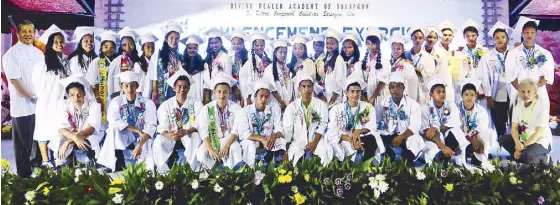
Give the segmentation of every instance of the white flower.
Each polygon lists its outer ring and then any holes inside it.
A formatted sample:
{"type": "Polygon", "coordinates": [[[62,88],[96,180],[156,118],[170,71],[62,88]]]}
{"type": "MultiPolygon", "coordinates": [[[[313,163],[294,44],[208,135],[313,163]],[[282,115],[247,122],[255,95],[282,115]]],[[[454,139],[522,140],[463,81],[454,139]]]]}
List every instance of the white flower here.
{"type": "Polygon", "coordinates": [[[82,175],[83,173],[81,169],[75,169],[75,176],[78,177],[82,175]]]}
{"type": "Polygon", "coordinates": [[[294,193],[298,193],[298,189],[297,186],[292,186],[291,189],[294,193]]]}
{"type": "Polygon", "coordinates": [[[191,182],[191,184],[192,188],[196,190],[198,188],[199,184],[197,180],[193,180],[193,182],[191,182]]]}
{"type": "Polygon", "coordinates": [[[510,183],[514,185],[517,184],[518,180],[514,177],[516,176],[510,176],[509,181],[510,179],[510,183]]]}
{"type": "Polygon", "coordinates": [[[389,184],[384,181],[380,181],[378,185],[379,189],[381,193],[384,193],[388,190],[389,184]]]}
{"type": "Polygon", "coordinates": [[[375,176],[375,179],[379,181],[384,181],[385,179],[385,175],[381,174],[379,174],[375,176]]]}
{"type": "Polygon", "coordinates": [[[155,186],[156,190],[162,190],[164,185],[163,182],[159,181],[155,183],[155,186]]]}
{"type": "Polygon", "coordinates": [[[74,179],[75,182],[78,182],[79,181],[79,177],[77,175],[74,179]]]}
{"type": "Polygon", "coordinates": [[[419,180],[423,180],[427,177],[426,176],[422,171],[420,171],[416,173],[416,178],[419,180]]]}
{"type": "Polygon", "coordinates": [[[560,183],[560,178],[556,181],[559,183],[560,183]]]}
{"type": "Polygon", "coordinates": [[[204,171],[199,174],[199,179],[203,180],[207,179],[209,175],[208,174],[206,171],[204,171]]]}
{"type": "Polygon", "coordinates": [[[376,189],[375,191],[374,189],[374,198],[377,199],[378,199],[380,195],[380,191],[376,189]]]}
{"type": "Polygon", "coordinates": [[[267,175],[261,172],[262,171],[258,171],[256,172],[255,173],[255,177],[254,181],[255,185],[259,185],[264,177],[267,175]]]}
{"type": "Polygon", "coordinates": [[[379,181],[373,177],[369,177],[368,179],[370,183],[376,183],[379,181]]]}
{"type": "Polygon", "coordinates": [[[115,195],[112,199],[113,202],[117,204],[121,204],[123,199],[123,196],[125,195],[121,194],[115,194],[115,195]]]}
{"type": "Polygon", "coordinates": [[[216,183],[214,187],[213,187],[215,192],[219,192],[218,193],[222,191],[224,189],[221,187],[217,184],[216,183]]]}
{"type": "Polygon", "coordinates": [[[496,170],[494,165],[493,164],[489,162],[486,162],[481,164],[482,168],[483,169],[487,172],[494,172],[496,170]]]}
{"type": "Polygon", "coordinates": [[[29,201],[33,201],[33,200],[35,197],[35,191],[28,191],[27,193],[26,191],[25,198],[28,202],[29,201]]]}

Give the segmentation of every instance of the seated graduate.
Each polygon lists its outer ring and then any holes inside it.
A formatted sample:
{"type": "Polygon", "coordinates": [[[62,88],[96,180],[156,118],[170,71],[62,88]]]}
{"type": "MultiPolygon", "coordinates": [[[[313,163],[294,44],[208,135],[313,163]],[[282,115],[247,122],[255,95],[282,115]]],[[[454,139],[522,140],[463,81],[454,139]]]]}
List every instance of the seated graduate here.
{"type": "Polygon", "coordinates": [[[48,146],[53,152],[56,159],[55,161],[57,166],[66,163],[72,166],[76,162],[84,164],[92,165],[99,153],[100,149],[100,142],[105,134],[101,130],[101,105],[97,103],[93,95],[91,87],[84,77],[80,74],[71,76],[60,81],[66,92],[68,99],[59,102],[56,112],[56,122],[58,131],[60,135],[49,142],[48,146]]]}
{"type": "Polygon", "coordinates": [[[538,95],[537,84],[529,79],[524,79],[519,85],[519,94],[521,102],[514,107],[512,120],[511,135],[500,136],[500,145],[504,147],[513,157],[518,162],[532,164],[539,163],[543,160],[546,164],[550,159],[548,155],[551,151],[552,135],[549,125],[549,110],[544,108],[548,104],[538,95]]]}
{"type": "Polygon", "coordinates": [[[216,74],[213,78],[211,85],[213,90],[214,100],[203,106],[197,118],[197,128],[204,144],[198,147],[196,153],[197,160],[201,163],[203,169],[212,169],[217,161],[225,166],[234,169],[240,165],[242,161],[242,150],[238,140],[238,134],[235,122],[237,119],[242,108],[237,104],[229,100],[231,86],[235,84],[235,81],[228,72],[228,74],[222,72],[216,74]]]}
{"type": "Polygon", "coordinates": [[[332,160],[333,154],[332,147],[328,145],[328,140],[325,136],[328,120],[328,105],[320,99],[313,96],[314,88],[313,77],[306,73],[300,73],[294,78],[298,81],[293,85],[297,86],[301,97],[296,99],[287,106],[283,118],[284,133],[287,141],[291,143],[288,150],[288,158],[295,165],[302,157],[309,158],[313,155],[319,156],[322,165],[326,165],[332,160]]]}
{"type": "Polygon", "coordinates": [[[352,74],[346,80],[345,84],[347,100],[332,107],[329,113],[329,121],[327,133],[327,137],[333,149],[333,153],[341,162],[346,157],[354,155],[353,161],[359,161],[362,157],[366,160],[375,156],[378,163],[380,160],[380,155],[385,152],[385,148],[379,134],[376,129],[376,116],[374,107],[370,104],[360,100],[361,91],[366,85],[359,76],[352,74]]]}
{"type": "Polygon", "coordinates": [[[471,163],[476,166],[480,166],[484,163],[488,163],[488,156],[490,151],[494,144],[497,144],[496,133],[493,129],[490,129],[489,119],[489,115],[485,107],[475,102],[478,96],[477,90],[480,90],[481,80],[469,78],[464,78],[461,84],[462,101],[457,104],[459,111],[460,120],[461,124],[460,128],[464,133],[466,138],[470,143],[466,150],[466,157],[470,156],[474,154],[471,163]]]}
{"type": "Polygon", "coordinates": [[[282,125],[282,113],[278,104],[270,104],[271,90],[271,84],[263,80],[259,80],[254,83],[253,89],[256,93],[253,93],[255,100],[253,104],[244,107],[238,118],[237,125],[239,136],[243,150],[243,161],[250,166],[254,165],[256,161],[260,161],[264,160],[265,164],[274,159],[275,164],[278,164],[285,154],[286,148],[286,141],[283,136],[282,125]]]}
{"type": "Polygon", "coordinates": [[[117,74],[124,94],[113,98],[109,106],[108,115],[108,126],[106,138],[100,152],[98,163],[114,171],[119,171],[123,169],[127,163],[131,163],[133,167],[136,163],[145,162],[148,169],[153,169],[153,163],[151,147],[152,143],[152,138],[156,132],[157,122],[156,108],[154,102],[137,94],[138,84],[141,74],[131,71],[125,71],[117,74]]]}
{"type": "Polygon", "coordinates": [[[426,163],[430,164],[434,159],[447,164],[451,158],[458,166],[466,165],[465,150],[469,143],[460,127],[459,111],[456,105],[446,100],[446,86],[441,78],[434,78],[426,83],[426,88],[430,90],[430,99],[427,105],[423,106],[422,113],[421,133],[424,138],[426,145],[424,152],[424,159],[426,163]]]}
{"type": "Polygon", "coordinates": [[[410,164],[414,162],[418,158],[420,153],[425,147],[424,141],[420,135],[421,117],[421,108],[420,104],[408,96],[404,94],[406,82],[404,75],[400,73],[392,73],[388,79],[388,84],[390,95],[379,102],[380,106],[377,107],[376,112],[382,114],[378,121],[378,128],[385,147],[391,148],[386,150],[386,156],[394,160],[404,158],[410,164]]]}
{"type": "Polygon", "coordinates": [[[172,87],[176,95],[165,101],[161,104],[157,111],[158,123],[157,132],[158,132],[152,145],[154,162],[158,170],[163,172],[167,171],[176,163],[182,164],[186,161],[194,171],[197,169],[200,163],[196,160],[195,153],[196,149],[200,146],[202,142],[198,133],[195,121],[198,114],[203,106],[199,99],[192,98],[188,98],[190,86],[194,84],[194,80],[190,76],[185,70],[180,69],[167,80],[168,85],[172,87]]]}

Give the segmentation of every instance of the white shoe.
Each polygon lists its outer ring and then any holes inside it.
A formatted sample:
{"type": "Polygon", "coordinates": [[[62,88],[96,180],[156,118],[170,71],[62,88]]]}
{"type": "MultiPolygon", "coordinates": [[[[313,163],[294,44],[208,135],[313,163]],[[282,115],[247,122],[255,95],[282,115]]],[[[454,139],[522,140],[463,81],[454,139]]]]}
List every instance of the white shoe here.
{"type": "Polygon", "coordinates": [[[48,162],[42,162],[41,166],[51,168],[53,168],[53,166],[50,162],[46,161],[48,162]]]}

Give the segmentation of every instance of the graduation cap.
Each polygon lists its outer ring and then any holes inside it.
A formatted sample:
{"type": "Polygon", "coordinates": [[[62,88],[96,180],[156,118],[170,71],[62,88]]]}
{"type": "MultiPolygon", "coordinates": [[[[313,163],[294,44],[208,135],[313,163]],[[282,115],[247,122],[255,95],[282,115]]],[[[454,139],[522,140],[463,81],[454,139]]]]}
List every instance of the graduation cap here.
{"type": "Polygon", "coordinates": [[[234,30],[230,35],[229,33],[228,39],[231,41],[233,41],[234,38],[240,38],[244,40],[247,38],[247,33],[244,31],[240,29],[238,29],[234,30]]]}
{"type": "Polygon", "coordinates": [[[535,22],[537,26],[538,26],[540,22],[541,21],[537,20],[523,16],[521,16],[517,22],[515,26],[515,33],[520,34],[522,34],[523,30],[523,26],[527,23],[531,21],[535,22]]]}
{"type": "Polygon", "coordinates": [[[119,78],[120,82],[122,83],[139,82],[141,74],[136,72],[130,71],[126,71],[116,74],[115,78],[119,78]]]}
{"type": "Polygon", "coordinates": [[[118,37],[116,33],[114,31],[110,30],[106,31],[105,31],[98,36],[96,38],[101,42],[107,41],[111,41],[116,42],[118,37]]]}
{"type": "Polygon", "coordinates": [[[426,36],[428,36],[431,32],[435,32],[438,37],[439,37],[443,36],[441,35],[441,31],[438,27],[432,25],[424,27],[424,31],[426,31],[426,36]]]}
{"type": "Polygon", "coordinates": [[[90,85],[85,78],[82,73],[78,73],[67,77],[59,81],[60,83],[63,87],[65,89],[72,83],[78,83],[84,86],[85,87],[90,86],[90,85]]]}
{"type": "Polygon", "coordinates": [[[377,37],[382,41],[383,41],[385,37],[385,32],[380,31],[378,28],[370,27],[369,29],[368,27],[363,37],[364,41],[367,37],[371,36],[375,36],[377,37]]]}
{"type": "Polygon", "coordinates": [[[171,77],[166,80],[168,81],[166,81],[169,86],[174,87],[175,83],[179,77],[184,76],[186,76],[190,84],[190,85],[194,84],[194,81],[188,73],[183,69],[179,69],[178,71],[174,73],[171,77]]]}
{"type": "Polygon", "coordinates": [[[431,91],[432,87],[436,85],[441,84],[445,86],[446,86],[445,82],[441,79],[437,77],[436,77],[434,78],[433,78],[429,81],[424,82],[423,84],[426,89],[431,91]]]}
{"type": "Polygon", "coordinates": [[[306,37],[300,34],[297,34],[293,36],[290,39],[290,41],[293,43],[291,44],[301,43],[299,44],[303,44],[305,45],[308,41],[309,43],[309,39],[306,37]]]}
{"type": "Polygon", "coordinates": [[[361,89],[367,88],[366,87],[367,85],[362,78],[357,75],[358,74],[353,73],[346,79],[345,84],[345,90],[347,90],[349,85],[354,84],[352,83],[357,83],[359,84],[361,89]]]}
{"type": "Polygon", "coordinates": [[[400,72],[394,72],[389,75],[389,80],[388,78],[389,83],[403,83],[403,84],[405,83],[405,79],[404,75],[400,72]]]}
{"type": "Polygon", "coordinates": [[[53,24],[46,30],[43,33],[39,38],[38,40],[46,44],[47,44],[48,40],[49,36],[55,33],[61,33],[63,36],[65,42],[67,42],[68,38],[68,35],[62,30],[57,26],[54,24],[53,24]]]}
{"type": "Polygon", "coordinates": [[[468,19],[463,25],[461,29],[462,32],[464,32],[466,28],[470,27],[474,27],[475,28],[479,31],[481,31],[481,28],[479,24],[471,19],[468,19]]]}
{"type": "Polygon", "coordinates": [[[417,27],[412,27],[409,31],[408,36],[409,36],[413,37],[411,36],[415,33],[414,32],[418,31],[423,32],[421,33],[425,36],[427,36],[427,34],[425,28],[423,27],[415,26],[417,27]]]}
{"type": "Polygon", "coordinates": [[[72,42],[80,42],[80,41],[84,36],[89,34],[90,35],[94,36],[94,32],[95,28],[94,27],[78,26],[80,27],[76,27],[76,29],[75,29],[72,42]]]}
{"type": "Polygon", "coordinates": [[[186,45],[191,44],[195,44],[199,45],[203,43],[204,43],[204,41],[200,36],[195,34],[190,34],[192,35],[187,36],[183,38],[182,38],[180,42],[184,43],[186,45]]]}
{"type": "Polygon", "coordinates": [[[295,75],[296,83],[296,84],[299,88],[300,83],[303,81],[308,80],[312,82],[313,84],[313,78],[308,74],[304,72],[298,72],[296,76],[295,75]]]}
{"type": "Polygon", "coordinates": [[[204,33],[204,34],[208,39],[213,38],[222,38],[224,36],[224,32],[222,30],[215,28],[211,28],[204,33]]]}
{"type": "Polygon", "coordinates": [[[345,40],[350,40],[354,41],[357,45],[359,48],[361,45],[361,41],[358,34],[356,32],[352,31],[347,31],[349,32],[344,32],[343,34],[343,38],[342,42],[347,41],[345,40]]]}
{"type": "Polygon", "coordinates": [[[118,32],[118,36],[119,35],[121,39],[125,37],[130,37],[135,41],[139,38],[139,34],[131,28],[127,26],[126,26],[118,32]]]}
{"type": "Polygon", "coordinates": [[[253,42],[256,40],[267,40],[268,38],[268,36],[264,32],[259,30],[255,30],[249,37],[250,41],[253,42]]]}
{"type": "Polygon", "coordinates": [[[310,35],[312,36],[312,41],[315,42],[324,42],[325,40],[325,35],[321,34],[314,34],[310,35]]]}
{"type": "Polygon", "coordinates": [[[450,29],[454,34],[455,32],[455,28],[454,24],[450,21],[448,20],[446,20],[442,22],[438,25],[440,31],[443,31],[445,29],[450,29]]]}
{"type": "Polygon", "coordinates": [[[274,49],[276,49],[278,47],[289,47],[290,45],[290,43],[285,39],[278,39],[274,41],[271,44],[274,49]]]}
{"type": "Polygon", "coordinates": [[[165,26],[161,27],[162,32],[166,35],[170,32],[176,32],[180,34],[184,31],[183,30],[178,22],[170,21],[165,26]]]}
{"type": "Polygon", "coordinates": [[[254,83],[253,90],[255,93],[256,95],[256,92],[260,89],[266,89],[270,91],[271,90],[271,86],[269,82],[266,81],[261,79],[262,80],[258,80],[254,83]]]}
{"type": "Polygon", "coordinates": [[[399,43],[403,45],[403,46],[407,43],[408,43],[410,39],[403,36],[402,34],[398,33],[394,33],[391,37],[391,43],[399,43]]]}
{"type": "Polygon", "coordinates": [[[146,43],[153,42],[151,43],[155,43],[158,39],[155,35],[150,32],[149,32],[145,34],[140,38],[140,45],[142,45],[146,43]]]}
{"type": "Polygon", "coordinates": [[[493,36],[494,32],[498,29],[504,29],[506,33],[506,34],[510,35],[512,31],[512,28],[505,24],[500,21],[497,21],[488,32],[489,37],[490,36],[493,36]]]}
{"type": "Polygon", "coordinates": [[[460,83],[461,87],[461,91],[465,85],[470,84],[474,85],[477,92],[480,92],[481,90],[481,83],[482,83],[479,79],[469,78],[464,78],[460,83]]]}
{"type": "Polygon", "coordinates": [[[211,85],[212,85],[212,88],[214,88],[219,84],[225,83],[229,85],[231,87],[235,82],[236,84],[236,80],[231,77],[231,75],[229,75],[223,72],[219,72],[221,73],[216,74],[213,78],[211,85]]]}
{"type": "Polygon", "coordinates": [[[323,34],[324,34],[326,38],[333,38],[337,40],[338,41],[340,41],[342,37],[342,35],[337,31],[331,28],[327,28],[329,29],[325,30],[323,34]]]}

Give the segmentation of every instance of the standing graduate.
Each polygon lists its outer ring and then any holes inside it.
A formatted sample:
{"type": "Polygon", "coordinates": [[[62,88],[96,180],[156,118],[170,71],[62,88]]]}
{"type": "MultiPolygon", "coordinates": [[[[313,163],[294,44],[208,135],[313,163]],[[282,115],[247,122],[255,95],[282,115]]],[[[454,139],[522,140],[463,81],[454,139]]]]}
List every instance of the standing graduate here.
{"type": "Polygon", "coordinates": [[[150,98],[152,92],[153,86],[152,86],[156,81],[150,79],[149,74],[153,73],[157,68],[157,59],[154,55],[155,43],[158,39],[155,35],[150,32],[148,32],[141,37],[139,41],[142,50],[142,54],[140,57],[140,65],[142,77],[141,82],[143,82],[142,91],[143,97],[150,98]]]}
{"type": "Polygon", "coordinates": [[[113,60],[117,56],[115,51],[116,47],[117,35],[112,31],[105,31],[98,37],[101,42],[101,46],[99,56],[92,61],[89,67],[89,69],[86,75],[86,79],[92,86],[94,93],[96,101],[101,104],[102,118],[102,125],[101,129],[105,130],[107,126],[107,115],[106,115],[110,101],[108,101],[111,95],[108,91],[108,80],[109,66],[113,60]]]}
{"type": "Polygon", "coordinates": [[[244,64],[240,71],[240,81],[239,83],[244,96],[245,101],[245,105],[253,104],[251,100],[252,97],[251,93],[254,93],[251,86],[255,81],[260,80],[264,78],[265,70],[269,65],[272,61],[267,55],[265,51],[265,40],[268,40],[268,36],[264,32],[260,31],[254,31],[249,37],[252,46],[248,61],[244,64]]]}
{"type": "Polygon", "coordinates": [[[106,137],[98,159],[98,163],[114,171],[119,171],[124,169],[126,164],[131,163],[133,167],[136,163],[145,162],[148,169],[153,169],[152,149],[152,139],[155,134],[157,126],[157,121],[156,108],[154,102],[137,94],[138,85],[141,77],[139,73],[128,71],[124,71],[117,75],[121,84],[121,88],[124,92],[124,95],[116,96],[110,103],[108,113],[108,126],[106,137]]]}
{"type": "Polygon", "coordinates": [[[511,83],[515,89],[511,89],[511,96],[514,106],[518,100],[517,94],[519,89],[519,82],[525,79],[530,79],[537,85],[539,98],[544,103],[546,111],[549,109],[550,105],[546,84],[552,85],[554,81],[554,71],[555,65],[553,57],[549,51],[535,43],[538,23],[539,21],[521,16],[516,25],[516,31],[520,31],[523,38],[522,44],[509,51],[505,61],[506,73],[505,81],[511,83]]]}
{"type": "Polygon", "coordinates": [[[167,171],[176,163],[181,164],[187,162],[192,170],[197,170],[200,165],[196,158],[195,153],[202,141],[198,133],[196,123],[197,117],[203,105],[198,99],[189,98],[190,86],[193,85],[193,80],[186,71],[181,69],[172,76],[166,81],[174,89],[176,96],[172,97],[161,104],[157,111],[158,121],[157,134],[152,146],[155,166],[160,171],[167,171]]]}
{"type": "MultiPolygon", "coordinates": [[[[107,102],[110,103],[113,98],[121,94],[121,85],[120,78],[115,77],[119,73],[127,71],[133,71],[131,72],[141,73],[140,60],[136,46],[136,39],[140,37],[137,32],[127,26],[126,26],[117,33],[120,38],[120,45],[118,50],[117,57],[110,63],[109,68],[109,72],[107,76],[107,85],[108,95],[107,102]]],[[[141,82],[138,83],[140,87],[137,87],[137,92],[141,92],[142,86],[141,82]]]]}
{"type": "Polygon", "coordinates": [[[53,166],[49,161],[47,150],[48,141],[58,137],[58,130],[55,125],[56,121],[49,120],[55,115],[57,106],[59,102],[64,96],[64,89],[59,82],[68,76],[69,71],[67,58],[63,53],[67,37],[65,33],[55,25],[51,25],[43,34],[39,39],[43,42],[47,42],[44,59],[36,63],[33,68],[33,72],[32,76],[34,89],[37,94],[36,111],[35,120],[36,124],[33,136],[34,140],[38,141],[42,159],[42,166],[53,166]]]}
{"type": "MultiPolygon", "coordinates": [[[[324,69],[324,63],[326,63],[322,60],[325,58],[325,36],[321,34],[312,34],[311,33],[313,46],[314,54],[309,57],[314,61],[314,63],[316,74],[315,76],[311,76],[315,79],[315,84],[319,84],[320,79],[325,76],[324,69]]],[[[324,84],[323,86],[316,87],[320,89],[316,89],[315,95],[325,102],[327,102],[327,100],[323,92],[324,92],[324,84]]]]}
{"type": "Polygon", "coordinates": [[[414,66],[411,61],[407,59],[405,55],[404,44],[407,43],[407,38],[399,34],[395,34],[391,37],[392,53],[392,57],[390,61],[391,65],[391,73],[397,72],[398,73],[402,73],[406,80],[405,90],[405,94],[413,99],[418,102],[418,96],[421,95],[417,92],[419,85],[418,78],[416,74],[414,66]]]}
{"type": "Polygon", "coordinates": [[[278,104],[283,112],[287,106],[292,100],[294,96],[294,88],[292,78],[292,74],[289,69],[287,63],[287,48],[291,45],[284,39],[279,39],[272,42],[272,47],[274,48],[272,64],[269,65],[265,70],[265,74],[264,79],[269,81],[275,87],[271,89],[273,97],[272,102],[274,104],[278,104]]]}
{"type": "Polygon", "coordinates": [[[506,69],[505,64],[506,55],[508,52],[508,39],[511,32],[511,28],[503,23],[498,21],[489,31],[488,34],[493,37],[495,44],[495,48],[488,52],[480,59],[479,68],[482,80],[482,88],[486,97],[487,106],[490,110],[493,123],[499,137],[506,133],[506,127],[510,117],[510,103],[511,99],[508,93],[512,86],[505,82],[506,69]]]}
{"type": "MultiPolygon", "coordinates": [[[[478,70],[480,60],[484,54],[488,52],[488,49],[479,44],[477,44],[477,40],[479,35],[480,25],[473,21],[474,20],[469,19],[463,26],[462,30],[464,38],[466,42],[466,47],[459,47],[458,51],[462,52],[464,55],[466,64],[463,64],[463,69],[458,70],[460,73],[459,78],[456,79],[456,83],[460,82],[464,78],[472,78],[482,80],[479,68],[478,70]]],[[[456,91],[456,100],[459,101],[461,97],[461,93],[456,91]]],[[[486,102],[482,101],[483,105],[485,106],[486,102]]],[[[456,84],[456,87],[460,86],[456,84]]],[[[480,91],[482,95],[483,91],[480,91]]]]}
{"type": "Polygon", "coordinates": [[[358,72],[362,68],[355,68],[355,64],[360,61],[359,59],[360,55],[359,46],[361,46],[360,36],[355,32],[346,32],[341,35],[343,36],[341,52],[340,52],[345,64],[345,73],[344,77],[346,78],[355,72],[358,76],[362,76],[363,72],[358,72]]]}
{"type": "MultiPolygon", "coordinates": [[[[430,80],[436,75],[436,71],[435,62],[433,56],[422,49],[422,45],[426,36],[426,32],[423,28],[419,27],[411,28],[410,37],[413,43],[413,46],[409,52],[406,51],[407,59],[411,60],[417,75],[419,84],[430,80]]],[[[427,104],[429,100],[428,93],[430,93],[421,86],[417,86],[417,90],[413,91],[419,93],[415,100],[422,105],[427,104]]]]}
{"type": "Polygon", "coordinates": [[[97,56],[94,49],[94,32],[95,28],[91,27],[86,27],[80,26],[75,29],[74,34],[74,38],[73,42],[75,42],[78,44],[76,50],[71,53],[68,57],[69,63],[70,74],[78,74],[86,75],[89,69],[90,64],[97,56]]]}
{"type": "Polygon", "coordinates": [[[460,127],[461,125],[459,111],[456,105],[446,100],[446,86],[440,78],[435,78],[424,84],[430,91],[431,101],[426,105],[422,106],[421,134],[424,138],[426,145],[424,152],[424,159],[426,163],[430,164],[435,160],[442,161],[447,164],[451,158],[457,165],[461,166],[466,164],[465,151],[469,143],[460,127]]]}
{"type": "Polygon", "coordinates": [[[377,162],[380,162],[380,155],[385,152],[385,148],[382,139],[377,131],[375,110],[373,105],[360,100],[362,88],[366,86],[361,77],[354,74],[347,78],[345,85],[346,91],[347,101],[337,104],[330,109],[329,114],[329,120],[327,134],[328,140],[333,149],[333,155],[342,161],[347,157],[352,156],[352,161],[357,161],[363,158],[367,160],[374,157],[377,162]]]}
{"type": "Polygon", "coordinates": [[[242,93],[244,92],[239,82],[240,78],[240,72],[243,66],[248,60],[248,52],[245,46],[245,39],[247,39],[247,33],[242,30],[236,30],[228,37],[231,42],[231,50],[233,51],[231,55],[232,61],[232,77],[237,81],[238,81],[236,85],[232,88],[233,93],[230,98],[235,102],[238,102],[243,108],[245,104],[245,100],[242,93]]]}
{"type": "Polygon", "coordinates": [[[199,134],[202,139],[203,143],[196,151],[196,159],[200,162],[203,169],[212,169],[217,162],[224,166],[231,168],[236,168],[240,166],[242,161],[242,149],[238,141],[238,132],[236,124],[242,109],[239,105],[229,100],[229,96],[232,86],[236,81],[227,73],[222,72],[213,77],[211,86],[215,100],[203,106],[198,116],[197,127],[199,134]]]}
{"type": "Polygon", "coordinates": [[[454,34],[456,30],[455,26],[448,19],[438,25],[438,28],[441,33],[441,38],[439,46],[443,50],[445,55],[442,62],[443,63],[447,60],[447,67],[450,74],[452,78],[442,78],[447,85],[451,85],[446,87],[447,94],[446,99],[450,102],[455,102],[455,95],[456,91],[453,83],[456,78],[457,74],[456,70],[462,69],[464,57],[461,52],[455,52],[450,46],[451,43],[454,37],[454,34]]]}
{"type": "Polygon", "coordinates": [[[255,98],[255,102],[247,106],[239,113],[239,117],[236,123],[239,133],[239,138],[241,146],[243,150],[243,160],[247,165],[252,166],[259,161],[263,161],[267,163],[273,160],[274,164],[278,164],[283,157],[286,151],[286,140],[284,139],[282,123],[282,114],[277,104],[270,104],[269,98],[271,97],[271,85],[268,81],[261,80],[254,82],[255,98]]]}
{"type": "Polygon", "coordinates": [[[339,55],[339,42],[343,36],[341,34],[333,29],[329,28],[323,33],[326,37],[326,47],[327,53],[323,61],[323,68],[319,67],[317,72],[320,77],[319,84],[324,90],[323,94],[329,107],[333,105],[342,101],[342,89],[346,75],[344,61],[341,55],[339,55]]]}
{"type": "Polygon", "coordinates": [[[185,37],[182,41],[186,46],[185,50],[183,53],[183,68],[190,76],[192,81],[191,86],[188,93],[188,98],[195,100],[202,103],[203,99],[204,86],[203,81],[204,61],[198,52],[199,46],[201,44],[204,42],[202,38],[196,34],[192,34],[185,37]]]}
{"type": "Polygon", "coordinates": [[[55,110],[55,118],[56,125],[52,126],[60,133],[49,142],[48,147],[53,153],[56,159],[55,161],[57,166],[67,162],[71,166],[77,163],[92,165],[100,153],[100,141],[103,139],[104,133],[101,128],[102,124],[101,119],[101,106],[94,98],[91,87],[84,77],[78,75],[82,74],[77,74],[59,81],[68,98],[60,103],[55,110]]]}
{"type": "Polygon", "coordinates": [[[410,164],[414,162],[419,157],[420,153],[425,147],[424,141],[420,134],[421,120],[421,106],[413,99],[404,94],[406,80],[402,74],[398,73],[392,73],[387,80],[390,93],[391,94],[379,102],[380,106],[376,108],[376,112],[380,117],[377,122],[377,127],[381,135],[385,147],[387,147],[386,154],[389,158],[394,159],[400,158],[402,156],[397,156],[399,152],[406,161],[410,164]]]}
{"type": "Polygon", "coordinates": [[[301,97],[295,99],[286,109],[283,118],[283,122],[284,132],[287,142],[291,142],[288,151],[288,159],[295,165],[303,157],[307,159],[314,155],[319,157],[323,166],[327,165],[332,159],[333,155],[333,151],[325,135],[327,129],[328,117],[328,105],[318,98],[313,97],[314,86],[313,77],[305,73],[301,73],[296,76],[295,84],[301,97]]]}
{"type": "Polygon", "coordinates": [[[550,160],[549,154],[551,150],[552,136],[551,130],[549,127],[549,116],[547,107],[547,103],[539,94],[536,83],[530,79],[525,79],[518,84],[520,101],[513,109],[513,115],[512,120],[511,135],[501,136],[499,140],[501,146],[505,148],[513,157],[515,161],[522,163],[536,164],[541,162],[548,163],[550,160]]]}
{"type": "MultiPolygon", "coordinates": [[[[434,58],[435,66],[436,77],[443,79],[447,84],[451,85],[452,81],[452,76],[451,71],[449,67],[449,56],[447,51],[441,46],[437,44],[438,41],[442,41],[442,33],[439,27],[433,26],[428,26],[423,29],[426,31],[426,36],[424,45],[423,49],[428,53],[434,58]]],[[[454,102],[455,95],[454,94],[454,90],[451,86],[446,94],[446,98],[451,102],[454,102]]],[[[446,27],[446,34],[449,35],[450,30],[446,27]]],[[[429,93],[428,93],[425,98],[429,98],[429,93]]]]}
{"type": "Polygon", "coordinates": [[[466,138],[470,143],[467,148],[467,156],[474,153],[474,157],[471,163],[476,166],[480,166],[483,164],[488,163],[488,155],[494,145],[497,147],[497,141],[496,132],[490,128],[489,116],[487,110],[482,106],[476,102],[481,83],[479,79],[465,78],[461,84],[462,101],[457,104],[461,123],[460,127],[466,138]]]}
{"type": "MultiPolygon", "coordinates": [[[[292,56],[288,65],[293,77],[299,74],[299,71],[303,71],[312,77],[316,76],[316,69],[313,61],[309,58],[306,45],[309,40],[308,38],[300,34],[295,34],[297,35],[292,36],[290,40],[292,44],[292,56]]],[[[295,95],[299,97],[299,93],[295,95]]]]}
{"type": "Polygon", "coordinates": [[[224,37],[224,33],[220,30],[215,28],[212,28],[205,32],[205,35],[208,39],[208,46],[206,50],[205,67],[203,78],[203,81],[206,87],[204,93],[204,99],[203,103],[206,104],[211,101],[212,91],[210,87],[212,80],[213,76],[217,75],[217,73],[223,72],[231,76],[232,67],[232,63],[231,59],[227,54],[227,50],[224,48],[222,38],[224,37]]]}
{"type": "Polygon", "coordinates": [[[158,53],[157,64],[156,69],[152,69],[152,71],[149,75],[153,83],[152,86],[152,91],[150,95],[143,95],[146,96],[150,96],[157,107],[166,100],[176,95],[175,94],[172,87],[165,82],[175,73],[182,68],[182,56],[178,49],[178,47],[182,30],[181,26],[175,22],[169,22],[161,29],[164,31],[165,35],[164,41],[162,47],[158,53]]]}
{"type": "Polygon", "coordinates": [[[389,61],[390,57],[381,55],[381,43],[385,36],[383,32],[376,28],[369,28],[363,37],[367,46],[367,50],[362,61],[356,62],[355,67],[359,70],[361,70],[364,80],[367,84],[366,92],[361,96],[367,99],[366,101],[373,104],[385,98],[387,94],[385,87],[384,79],[389,75],[391,66],[389,61]]]}

